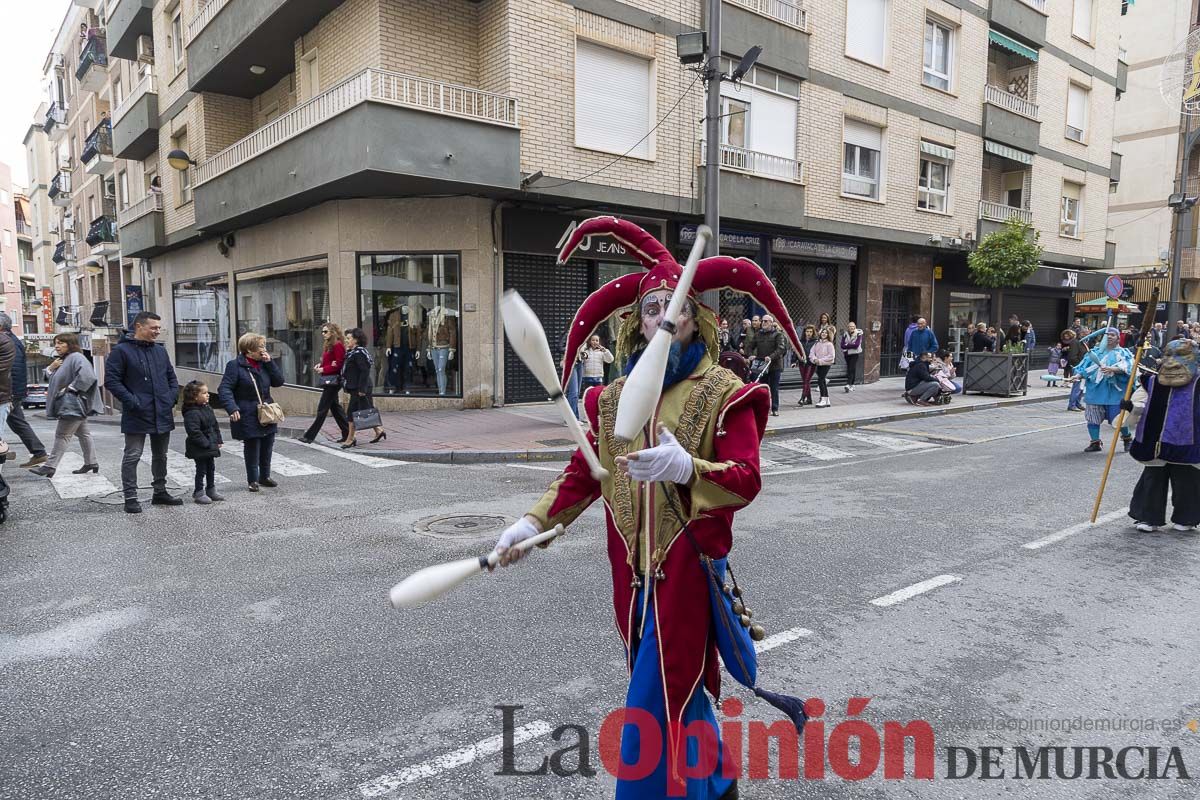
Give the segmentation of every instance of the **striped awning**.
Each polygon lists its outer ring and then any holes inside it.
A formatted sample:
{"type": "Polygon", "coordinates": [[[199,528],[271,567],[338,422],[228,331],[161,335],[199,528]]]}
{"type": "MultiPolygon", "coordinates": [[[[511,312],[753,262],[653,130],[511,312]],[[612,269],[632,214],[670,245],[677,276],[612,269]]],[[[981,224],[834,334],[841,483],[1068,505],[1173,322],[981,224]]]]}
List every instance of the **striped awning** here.
{"type": "Polygon", "coordinates": [[[1034,160],[1033,155],[1017,149],[989,140],[985,139],[984,143],[986,151],[995,155],[1027,165],[1032,165],[1034,160]]]}
{"type": "Polygon", "coordinates": [[[1034,49],[1027,46],[1004,34],[990,28],[989,33],[989,40],[1000,47],[1034,62],[1038,61],[1038,52],[1034,49]]]}
{"type": "Polygon", "coordinates": [[[953,160],[955,153],[954,149],[935,144],[921,139],[920,144],[920,150],[922,153],[947,160],[953,160]]]}

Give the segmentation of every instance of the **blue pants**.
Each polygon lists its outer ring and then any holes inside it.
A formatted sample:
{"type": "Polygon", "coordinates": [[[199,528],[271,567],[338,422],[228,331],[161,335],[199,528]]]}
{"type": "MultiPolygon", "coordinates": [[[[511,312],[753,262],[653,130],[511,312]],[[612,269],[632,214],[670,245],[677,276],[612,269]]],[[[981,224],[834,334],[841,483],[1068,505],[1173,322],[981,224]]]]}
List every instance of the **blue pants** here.
{"type": "Polygon", "coordinates": [[[565,391],[566,399],[576,418],[580,418],[578,403],[580,397],[582,377],[582,365],[577,362],[570,373],[565,391]]]}
{"type": "Polygon", "coordinates": [[[1083,398],[1083,381],[1076,381],[1072,383],[1068,403],[1068,410],[1081,407],[1081,403],[1083,398]]]}
{"type": "Polygon", "coordinates": [[[247,478],[247,483],[256,483],[263,479],[270,478],[271,468],[271,461],[276,433],[275,430],[263,437],[244,440],[243,445],[244,459],[247,478]]]}

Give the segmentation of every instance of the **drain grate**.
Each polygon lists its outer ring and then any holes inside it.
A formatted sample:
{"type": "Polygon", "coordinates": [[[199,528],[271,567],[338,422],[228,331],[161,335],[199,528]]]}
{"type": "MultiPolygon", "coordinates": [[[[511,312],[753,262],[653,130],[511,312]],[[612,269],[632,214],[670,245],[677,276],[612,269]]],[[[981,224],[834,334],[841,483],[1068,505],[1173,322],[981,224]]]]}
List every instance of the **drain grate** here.
{"type": "Polygon", "coordinates": [[[450,514],[424,518],[414,523],[414,532],[437,538],[472,538],[490,536],[502,531],[515,521],[507,516],[490,514],[450,514]]]}

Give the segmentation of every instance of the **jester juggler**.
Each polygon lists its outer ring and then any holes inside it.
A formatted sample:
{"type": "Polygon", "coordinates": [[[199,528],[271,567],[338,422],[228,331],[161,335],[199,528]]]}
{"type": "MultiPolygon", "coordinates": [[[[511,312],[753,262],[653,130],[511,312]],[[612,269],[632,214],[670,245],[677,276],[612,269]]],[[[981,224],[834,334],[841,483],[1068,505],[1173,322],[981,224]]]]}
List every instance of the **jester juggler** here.
{"type": "MultiPolygon", "coordinates": [[[[696,293],[725,287],[749,295],[777,319],[796,350],[801,349],[791,319],[766,274],[750,260],[717,257],[700,260],[689,295],[676,323],[660,400],[644,430],[631,443],[619,440],[613,429],[625,379],[586,392],[587,438],[608,474],[597,481],[579,450],[541,499],[496,544],[504,565],[522,557],[514,545],[558,524],[569,524],[599,497],[604,502],[616,624],[624,645],[630,677],[621,740],[621,764],[657,764],[648,775],[617,774],[617,800],[672,797],[718,800],[737,797],[737,781],[724,775],[718,725],[704,689],[719,698],[719,653],[733,677],[753,687],[753,647],[748,634],[761,638],[763,631],[750,617],[735,583],[731,593],[725,581],[734,512],[750,503],[761,489],[759,449],[771,407],[764,384],[747,385],[718,363],[718,325],[714,313],[696,300],[696,293]],[[652,715],[660,736],[643,736],[643,728],[630,723],[632,713],[652,715]],[[713,736],[693,736],[696,727],[707,723],[713,736]]],[[[574,353],[609,316],[625,311],[616,346],[628,376],[662,321],[683,269],[661,243],[635,224],[603,216],[580,224],[558,255],[561,265],[587,236],[611,235],[648,270],[611,281],[587,298],[572,321],[565,353],[574,353]]],[[[781,696],[756,689],[756,693],[782,708],[781,696]]]]}
{"type": "MultiPolygon", "coordinates": [[[[1100,437],[1100,427],[1103,422],[1113,423],[1120,415],[1127,382],[1133,361],[1133,354],[1119,344],[1119,331],[1114,327],[1106,327],[1097,330],[1084,339],[1103,337],[1098,345],[1091,348],[1075,368],[1076,375],[1084,382],[1086,407],[1085,418],[1090,438],[1090,442],[1084,452],[1099,452],[1103,449],[1100,437]]],[[[1132,438],[1128,427],[1123,426],[1120,432],[1125,451],[1130,449],[1132,438]]]]}

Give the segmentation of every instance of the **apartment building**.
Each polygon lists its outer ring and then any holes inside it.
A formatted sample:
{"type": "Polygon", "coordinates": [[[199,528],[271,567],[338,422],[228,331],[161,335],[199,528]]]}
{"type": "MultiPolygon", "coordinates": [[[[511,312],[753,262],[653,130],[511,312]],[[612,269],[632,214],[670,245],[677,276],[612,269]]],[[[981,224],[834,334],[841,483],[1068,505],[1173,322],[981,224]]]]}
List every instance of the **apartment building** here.
{"type": "Polygon", "coordinates": [[[27,191],[29,213],[27,220],[30,237],[30,254],[36,303],[29,302],[37,318],[36,328],[31,328],[28,321],[29,311],[25,312],[27,333],[52,334],[56,332],[55,319],[57,312],[55,297],[62,297],[62,286],[56,286],[56,266],[52,259],[57,241],[52,240],[50,231],[58,216],[57,208],[53,205],[48,195],[49,185],[56,172],[49,140],[43,127],[50,104],[44,102],[35,113],[36,122],[30,125],[23,140],[26,153],[26,164],[30,185],[27,191]]]}
{"type": "Polygon", "coordinates": [[[14,322],[14,328],[18,329],[21,316],[21,298],[19,278],[22,262],[18,245],[18,198],[13,185],[10,165],[0,161],[0,309],[11,316],[14,322]]]}
{"type": "MultiPolygon", "coordinates": [[[[244,331],[263,332],[288,377],[283,400],[299,413],[313,405],[321,323],[362,326],[377,354],[377,391],[384,408],[467,407],[541,399],[544,393],[504,343],[495,307],[504,289],[519,289],[540,314],[555,347],[587,292],[638,267],[617,244],[597,241],[563,268],[553,263],[557,245],[570,225],[600,212],[632,218],[684,254],[703,215],[703,83],[676,58],[675,34],[704,27],[704,2],[690,0],[114,0],[105,10],[108,53],[123,64],[121,96],[111,117],[115,157],[128,168],[129,204],[118,211],[122,253],[144,264],[146,302],[161,312],[181,376],[218,373],[244,331]]],[[[1117,59],[1119,4],[1095,0],[824,0],[801,5],[781,0],[727,0],[722,7],[724,55],[733,60],[758,43],[764,54],[742,84],[724,84],[721,133],[722,252],[754,257],[772,277],[797,323],[828,311],[840,325],[853,319],[869,333],[866,377],[893,373],[909,315],[927,315],[942,338],[957,343],[966,322],[1020,315],[1048,337],[1069,318],[1072,292],[1088,288],[1114,254],[1106,236],[1114,108],[1125,74],[1117,59]],[[995,292],[970,285],[965,258],[976,242],[1012,215],[1030,222],[1041,236],[1045,265],[1019,290],[995,292]]],[[[737,319],[753,310],[739,296],[721,295],[721,313],[737,319]]]]}

